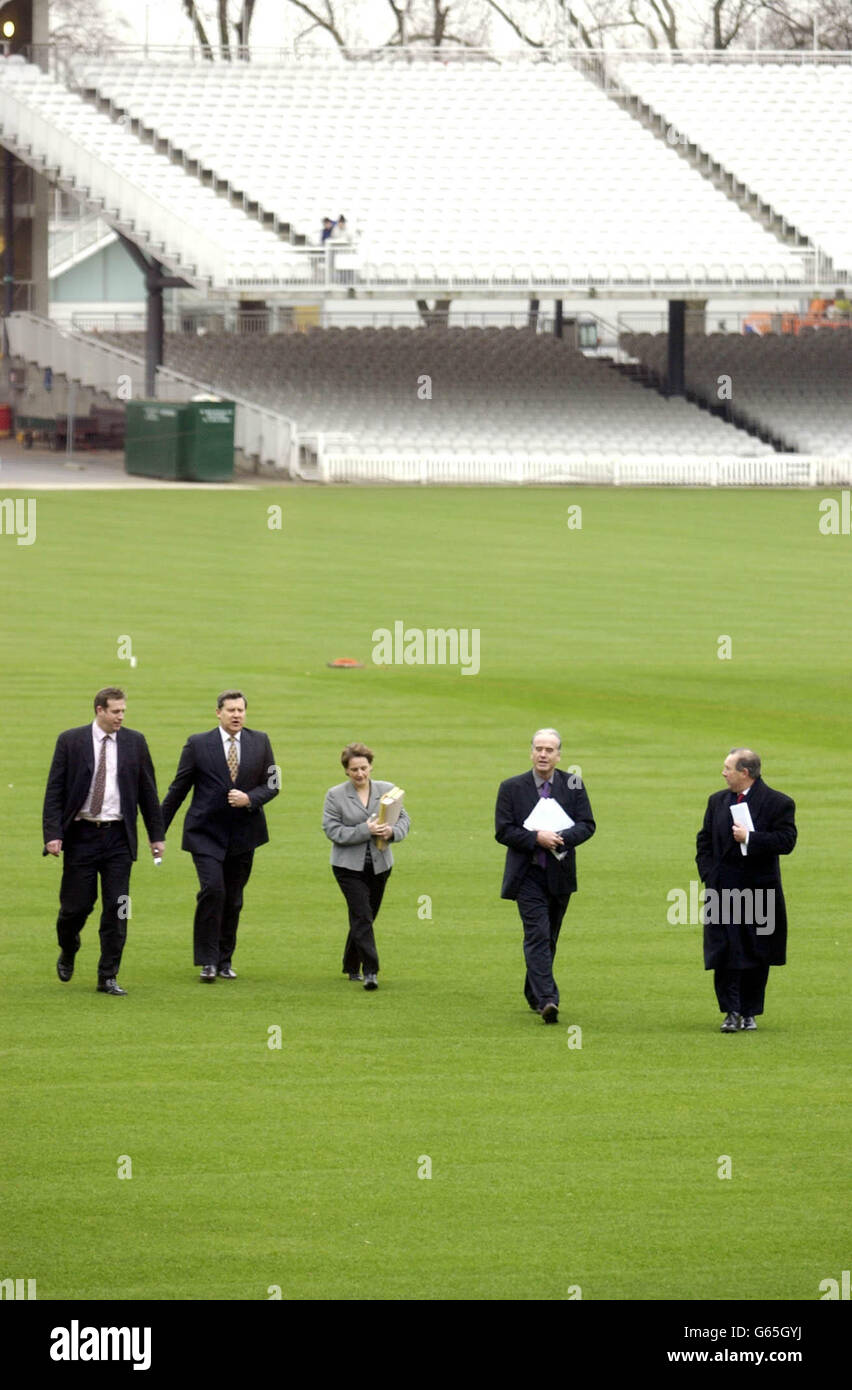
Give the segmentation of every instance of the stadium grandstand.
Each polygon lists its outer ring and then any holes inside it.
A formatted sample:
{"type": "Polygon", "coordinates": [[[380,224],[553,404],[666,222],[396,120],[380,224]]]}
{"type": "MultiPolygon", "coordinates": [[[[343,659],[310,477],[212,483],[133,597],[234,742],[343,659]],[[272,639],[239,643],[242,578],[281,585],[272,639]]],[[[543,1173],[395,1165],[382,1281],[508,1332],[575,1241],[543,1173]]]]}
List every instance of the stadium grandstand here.
{"type": "Polygon", "coordinates": [[[7,280],[4,325],[8,360],[50,369],[117,400],[144,395],[174,400],[211,393],[237,401],[237,444],[248,463],[302,479],[488,482],[564,481],[809,484],[849,481],[852,476],[852,317],[845,291],[852,278],[852,200],[847,157],[852,118],[852,54],[626,54],[558,49],[519,54],[392,52],[261,51],[245,62],[202,61],[199,51],[117,50],[95,58],[66,47],[35,46],[0,58],[0,139],[8,154],[75,203],[91,225],[90,250],[118,243],[145,278],[147,319],[61,324],[50,317],[34,262],[28,303],[7,280]],[[342,209],[349,224],[321,240],[322,220],[342,209]],[[657,319],[654,333],[630,327],[631,307],[657,319]],[[412,310],[409,324],[392,326],[400,304],[412,310]],[[527,309],[522,325],[510,327],[517,304],[527,309]]]}

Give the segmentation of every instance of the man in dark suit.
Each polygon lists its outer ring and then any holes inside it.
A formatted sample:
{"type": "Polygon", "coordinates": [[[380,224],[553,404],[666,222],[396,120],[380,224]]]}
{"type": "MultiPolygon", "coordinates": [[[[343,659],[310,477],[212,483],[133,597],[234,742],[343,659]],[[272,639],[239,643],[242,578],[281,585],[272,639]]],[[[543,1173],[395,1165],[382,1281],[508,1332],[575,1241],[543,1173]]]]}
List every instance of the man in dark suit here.
{"type": "Polygon", "coordinates": [[[710,795],[702,827],[698,832],[696,862],[704,886],[703,929],[705,970],[713,969],[718,1006],[725,1014],[721,1032],[754,1031],[756,1016],[762,1014],[770,964],[783,965],[786,960],[787,919],[778,856],[791,853],[796,843],[795,804],[790,797],[771,788],[761,778],[761,760],[751,749],[735,748],[728,755],[721,770],[728,788],[710,795]],[[733,818],[731,807],[746,805],[754,830],[749,830],[733,818]]]}
{"type": "Polygon", "coordinates": [[[141,809],[153,855],[159,860],[164,850],[164,830],[151,757],[143,734],[123,727],[126,705],[124,691],[108,686],[94,696],[95,719],[91,724],[65,731],[58,738],[48,778],[43,807],[44,855],[64,856],[57,932],[60,949],[57,970],[60,980],[67,983],[72,976],[82,928],[95,903],[100,873],[102,906],[97,990],[118,997],[128,993],[116,983],[127,932],[130,872],[137,855],[136,810],[141,809]]]}
{"type": "Polygon", "coordinates": [[[532,771],[502,781],[497,795],[495,839],[507,847],[501,898],[516,900],[523,925],[526,974],[523,992],[531,1008],[539,1013],[546,1024],[558,1022],[559,991],[553,975],[553,965],[560,929],[571,894],[576,890],[575,847],[592,837],[596,829],[587,793],[579,776],[569,776],[555,767],[561,756],[561,738],[555,729],[541,729],[534,735],[531,746],[532,771]],[[551,829],[526,829],[524,823],[542,798],[552,798],[575,824],[559,831],[551,829]]]}
{"type": "Polygon", "coordinates": [[[200,885],[194,922],[194,962],[202,967],[201,982],[215,982],[216,977],[237,978],[232,966],[244,889],[251,872],[255,848],[269,841],[263,805],[278,794],[280,778],[267,734],[245,728],[246,699],[240,690],[227,690],[217,697],[218,728],[188,737],[175,776],[161,806],[166,830],[191,787],[194,795],[184,821],[182,848],[192,854],[200,885]]]}

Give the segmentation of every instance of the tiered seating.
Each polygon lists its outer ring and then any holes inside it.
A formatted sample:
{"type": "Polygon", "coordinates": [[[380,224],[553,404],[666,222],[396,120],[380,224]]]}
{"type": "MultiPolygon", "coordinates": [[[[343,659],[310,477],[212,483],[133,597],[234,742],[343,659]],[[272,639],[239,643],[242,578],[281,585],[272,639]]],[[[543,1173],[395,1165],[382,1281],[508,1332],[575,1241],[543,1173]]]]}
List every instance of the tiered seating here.
{"type": "MultiPolygon", "coordinates": [[[[803,329],[799,335],[714,334],[686,337],[686,379],[688,387],[709,401],[718,402],[719,377],[726,376],[731,380],[731,405],[749,420],[769,430],[790,448],[809,455],[848,455],[852,447],[852,330],[803,329]]],[[[623,349],[662,375],[666,372],[667,336],[663,334],[624,334],[620,341],[623,349]]]]}
{"type": "Polygon", "coordinates": [[[389,279],[418,277],[450,280],[460,265],[483,280],[540,279],[606,278],[608,271],[624,280],[736,279],[798,281],[801,264],[792,253],[571,67],[468,65],[278,64],[110,64],[84,66],[77,75],[81,86],[110,99],[115,113],[124,112],[169,141],[171,147],[301,233],[316,241],[323,216],[344,212],[358,234],[359,259],[389,279]]]}
{"type": "Polygon", "coordinates": [[[695,142],[834,259],[836,266],[852,272],[852,194],[846,138],[852,126],[852,65],[787,65],[739,63],[734,66],[684,62],[669,66],[624,61],[617,68],[620,82],[668,120],[676,132],[695,142]]]}
{"type": "MultiPolygon", "coordinates": [[[[342,438],[352,449],[393,457],[403,452],[518,450],[584,455],[595,452],[655,455],[772,455],[768,446],[682,400],[667,400],[626,380],[604,362],[588,358],[560,340],[521,329],[332,328],[303,334],[239,337],[232,335],[166,336],[166,366],[214,386],[220,393],[243,395],[294,418],[301,436],[322,435],[342,438]]],[[[143,352],[142,334],[101,334],[128,351],[143,352]]]]}
{"type": "Polygon", "coordinates": [[[33,65],[15,56],[0,60],[0,124],[3,140],[67,183],[84,192],[88,203],[101,205],[108,220],[197,281],[227,282],[241,262],[282,269],[294,264],[293,252],[272,232],[231,205],[144,142],[33,65]]]}

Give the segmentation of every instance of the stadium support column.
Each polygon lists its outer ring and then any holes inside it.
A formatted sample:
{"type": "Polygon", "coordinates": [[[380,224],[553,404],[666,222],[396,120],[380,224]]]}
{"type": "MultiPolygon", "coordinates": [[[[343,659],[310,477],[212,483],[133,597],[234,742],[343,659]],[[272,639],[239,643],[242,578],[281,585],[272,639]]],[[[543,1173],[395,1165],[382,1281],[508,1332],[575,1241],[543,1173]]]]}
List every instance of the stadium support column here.
{"type": "Polygon", "coordinates": [[[668,304],[668,349],[667,394],[671,396],[683,396],[685,392],[685,300],[671,300],[668,304]]]}
{"type": "Polygon", "coordinates": [[[125,249],[143,273],[146,284],[146,336],[145,393],[148,400],[156,397],[156,370],[164,362],[164,329],[163,290],[169,288],[190,288],[189,283],[181,277],[163,274],[163,265],[154,258],[148,259],[139,247],[119,231],[118,236],[125,249]]]}
{"type": "Polygon", "coordinates": [[[14,156],[8,148],[4,151],[4,263],[3,267],[4,285],[4,296],[3,309],[4,317],[8,317],[14,310],[14,277],[15,273],[14,252],[14,156]]]}
{"type": "MultiPolygon", "coordinates": [[[[50,199],[50,183],[44,175],[32,172],[32,208],[31,263],[30,274],[32,282],[30,305],[31,310],[42,317],[48,317],[50,287],[48,257],[50,199]]],[[[49,0],[32,0],[32,22],[33,62],[46,73],[49,67],[49,0]]]]}
{"type": "Polygon", "coordinates": [[[563,316],[563,300],[558,298],[555,302],[554,327],[554,337],[561,339],[563,336],[563,327],[564,323],[563,316]]]}

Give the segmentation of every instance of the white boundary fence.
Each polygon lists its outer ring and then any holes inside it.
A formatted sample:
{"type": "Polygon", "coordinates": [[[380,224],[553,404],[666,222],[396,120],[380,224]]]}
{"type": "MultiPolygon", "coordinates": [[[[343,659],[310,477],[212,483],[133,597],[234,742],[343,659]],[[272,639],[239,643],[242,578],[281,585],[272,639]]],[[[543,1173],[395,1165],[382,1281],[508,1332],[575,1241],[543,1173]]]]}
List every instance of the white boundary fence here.
{"type": "MultiPolygon", "coordinates": [[[[145,367],[141,357],[93,340],[78,332],[61,328],[53,322],[28,313],[16,313],[6,319],[10,353],[43,368],[49,366],[57,373],[90,388],[102,391],[119,401],[145,398],[145,367]]],[[[230,394],[227,398],[235,401],[235,447],[262,464],[271,464],[285,473],[295,472],[298,455],[296,423],[289,417],[230,394]]],[[[156,374],[157,399],[187,401],[200,394],[221,396],[222,392],[214,386],[161,367],[156,374]]]]}
{"type": "Polygon", "coordinates": [[[317,459],[317,477],[322,483],[349,482],[474,485],[479,484],[529,485],[584,484],[631,486],[756,487],[811,487],[852,484],[852,454],[845,457],[821,457],[797,455],[778,455],[751,459],[731,456],[625,456],[557,454],[399,454],[393,457],[376,453],[345,452],[320,447],[317,459]]]}

